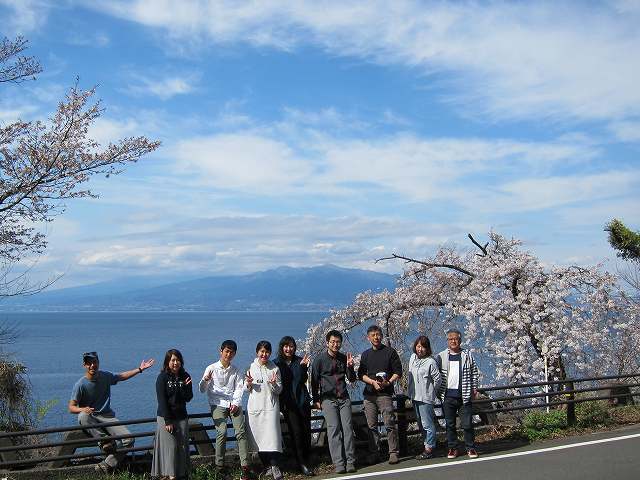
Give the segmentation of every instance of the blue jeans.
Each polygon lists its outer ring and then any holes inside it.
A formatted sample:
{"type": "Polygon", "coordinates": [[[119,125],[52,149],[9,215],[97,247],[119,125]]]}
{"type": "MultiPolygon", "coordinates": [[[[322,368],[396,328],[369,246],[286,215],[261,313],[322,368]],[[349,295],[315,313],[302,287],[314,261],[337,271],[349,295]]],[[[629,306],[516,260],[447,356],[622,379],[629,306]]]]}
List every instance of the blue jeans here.
{"type": "Polygon", "coordinates": [[[425,449],[428,448],[435,449],[436,445],[436,428],[434,410],[433,404],[413,400],[413,403],[416,415],[424,435],[424,443],[425,449]]]}

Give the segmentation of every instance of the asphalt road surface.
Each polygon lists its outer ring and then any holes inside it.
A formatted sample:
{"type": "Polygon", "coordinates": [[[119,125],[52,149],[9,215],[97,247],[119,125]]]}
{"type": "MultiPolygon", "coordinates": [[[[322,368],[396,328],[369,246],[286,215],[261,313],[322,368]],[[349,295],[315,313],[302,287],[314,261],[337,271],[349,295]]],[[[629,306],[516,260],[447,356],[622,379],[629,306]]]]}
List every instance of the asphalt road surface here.
{"type": "Polygon", "coordinates": [[[559,479],[565,480],[640,479],[640,425],[613,431],[538,443],[524,447],[483,454],[477,459],[469,459],[465,456],[454,460],[439,458],[421,462],[411,459],[404,460],[400,464],[392,466],[385,463],[360,469],[356,474],[333,476],[342,480],[356,479],[379,480],[401,479],[413,480],[457,478],[467,480],[481,480],[514,479],[518,480],[559,479]]]}

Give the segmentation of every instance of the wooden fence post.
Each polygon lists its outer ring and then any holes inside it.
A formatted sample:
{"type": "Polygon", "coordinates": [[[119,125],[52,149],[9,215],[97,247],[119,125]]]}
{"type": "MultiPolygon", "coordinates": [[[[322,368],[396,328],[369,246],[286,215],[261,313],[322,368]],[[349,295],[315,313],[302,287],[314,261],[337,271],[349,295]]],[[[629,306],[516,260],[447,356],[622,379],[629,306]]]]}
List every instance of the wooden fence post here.
{"type": "Polygon", "coordinates": [[[406,408],[406,400],[408,397],[402,394],[395,395],[396,405],[396,410],[398,433],[399,449],[401,457],[407,455],[408,449],[408,422],[406,408]]]}

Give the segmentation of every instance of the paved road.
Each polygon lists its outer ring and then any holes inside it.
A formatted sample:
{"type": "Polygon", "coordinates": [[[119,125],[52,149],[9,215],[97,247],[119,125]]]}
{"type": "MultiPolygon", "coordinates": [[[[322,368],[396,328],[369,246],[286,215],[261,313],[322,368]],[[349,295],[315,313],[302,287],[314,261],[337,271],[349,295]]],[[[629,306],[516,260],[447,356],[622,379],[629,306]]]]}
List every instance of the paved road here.
{"type": "Polygon", "coordinates": [[[565,480],[595,480],[615,478],[624,479],[640,479],[640,425],[610,432],[537,443],[533,446],[529,446],[483,455],[479,459],[472,460],[465,457],[454,460],[436,459],[425,462],[406,460],[393,467],[383,464],[360,469],[356,475],[339,475],[340,480],[364,478],[368,480],[388,480],[392,479],[413,480],[423,480],[427,478],[458,478],[468,480],[495,480],[499,479],[540,480],[560,479],[565,480]]]}

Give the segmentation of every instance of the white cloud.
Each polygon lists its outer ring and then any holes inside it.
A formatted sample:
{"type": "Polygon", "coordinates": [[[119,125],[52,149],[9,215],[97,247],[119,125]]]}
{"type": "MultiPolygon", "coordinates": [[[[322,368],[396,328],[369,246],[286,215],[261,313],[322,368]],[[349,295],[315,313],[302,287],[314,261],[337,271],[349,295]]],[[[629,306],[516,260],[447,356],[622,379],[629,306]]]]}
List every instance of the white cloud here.
{"type": "Polygon", "coordinates": [[[101,47],[105,47],[110,44],[111,40],[108,34],[104,32],[99,31],[88,34],[82,33],[78,31],[73,31],[68,34],[67,38],[67,42],[72,45],[78,46],[101,47]]]}
{"type": "Polygon", "coordinates": [[[150,78],[136,73],[132,78],[134,82],[127,87],[127,92],[137,95],[142,94],[155,96],[163,100],[167,100],[175,96],[192,93],[195,89],[196,75],[184,76],[167,76],[163,78],[150,78]]]}
{"type": "Polygon", "coordinates": [[[6,35],[28,34],[40,28],[45,22],[48,16],[49,10],[48,2],[44,0],[0,0],[0,6],[9,11],[9,13],[3,13],[3,33],[6,35]]]}
{"type": "Polygon", "coordinates": [[[640,173],[633,171],[611,171],[593,175],[575,174],[559,177],[524,179],[508,183],[501,188],[507,195],[500,203],[508,208],[518,211],[545,209],[578,202],[586,202],[593,203],[597,200],[628,195],[636,191],[640,182],[640,173]]]}
{"type": "Polygon", "coordinates": [[[93,239],[81,248],[81,253],[77,255],[77,264],[88,269],[138,269],[147,273],[158,273],[162,271],[188,271],[238,273],[256,271],[281,265],[302,266],[331,263],[393,271],[397,271],[400,266],[391,264],[374,266],[373,262],[385,248],[380,246],[380,240],[384,240],[389,249],[396,249],[408,254],[423,254],[425,249],[422,242],[417,249],[413,238],[419,235],[423,238],[433,232],[440,236],[445,231],[452,236],[461,228],[455,225],[422,225],[398,219],[357,217],[322,217],[295,215],[263,215],[258,216],[218,217],[192,219],[193,229],[185,228],[185,219],[174,219],[175,223],[164,227],[161,231],[139,231],[139,235],[133,235],[93,239]],[[139,244],[140,237],[145,239],[144,245],[139,244]]]}
{"type": "Polygon", "coordinates": [[[313,172],[311,167],[302,159],[298,158],[289,146],[276,140],[248,132],[241,134],[224,134],[207,137],[193,138],[178,143],[171,153],[177,161],[177,168],[179,173],[200,178],[205,183],[222,189],[241,190],[249,194],[275,193],[279,190],[295,188],[298,183],[309,178],[313,172]]]}
{"type": "Polygon", "coordinates": [[[610,127],[610,129],[614,134],[617,139],[623,142],[640,142],[640,121],[629,121],[625,122],[619,122],[613,123],[610,127]]]}
{"type": "Polygon", "coordinates": [[[270,0],[242,5],[222,0],[162,1],[140,0],[129,2],[111,0],[90,5],[116,16],[168,31],[173,41],[207,39],[215,43],[236,42],[287,50],[306,44],[317,45],[334,54],[360,57],[384,64],[396,64],[419,68],[426,74],[441,73],[445,75],[425,78],[425,84],[435,78],[441,84],[449,79],[456,88],[449,98],[468,112],[470,106],[499,118],[530,117],[585,119],[619,118],[640,113],[640,91],[635,84],[640,72],[640,34],[637,28],[639,10],[630,1],[611,4],[594,4],[575,2],[488,3],[464,2],[455,3],[404,1],[387,2],[377,1],[356,3],[270,0]]]}

